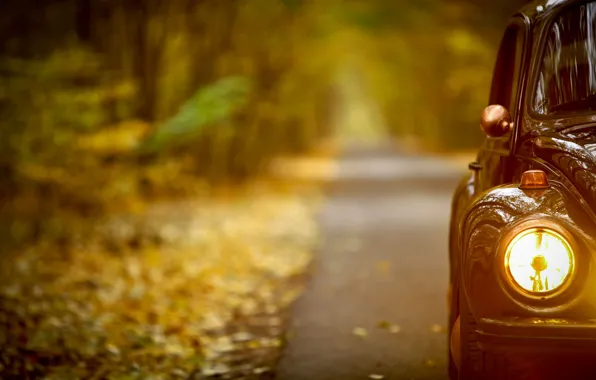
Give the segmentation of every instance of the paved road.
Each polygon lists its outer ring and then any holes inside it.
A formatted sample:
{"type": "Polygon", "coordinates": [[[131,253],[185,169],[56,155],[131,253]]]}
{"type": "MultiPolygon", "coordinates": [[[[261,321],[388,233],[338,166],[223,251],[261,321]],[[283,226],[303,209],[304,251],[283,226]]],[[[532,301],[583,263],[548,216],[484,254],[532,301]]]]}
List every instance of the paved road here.
{"type": "Polygon", "coordinates": [[[281,380],[337,380],[368,379],[371,374],[383,375],[385,379],[446,379],[446,371],[446,305],[448,220],[451,194],[463,171],[455,166],[436,159],[398,154],[389,149],[359,150],[346,153],[340,162],[338,178],[331,187],[329,199],[320,216],[323,239],[306,292],[294,307],[291,336],[278,367],[277,378],[281,380]],[[381,320],[399,326],[399,332],[392,332],[377,326],[381,320]]]}

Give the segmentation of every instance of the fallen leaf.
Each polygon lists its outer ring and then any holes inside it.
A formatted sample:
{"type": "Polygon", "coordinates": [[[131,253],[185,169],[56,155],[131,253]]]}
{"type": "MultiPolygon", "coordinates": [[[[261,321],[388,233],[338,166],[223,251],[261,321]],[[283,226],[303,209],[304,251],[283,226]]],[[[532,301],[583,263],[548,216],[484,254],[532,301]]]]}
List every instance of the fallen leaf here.
{"type": "Polygon", "coordinates": [[[234,342],[247,342],[255,338],[254,337],[252,334],[251,334],[247,332],[236,332],[231,337],[234,342]]]}
{"type": "Polygon", "coordinates": [[[353,329],[353,334],[360,337],[366,337],[368,334],[367,330],[361,327],[357,327],[353,329]]]}
{"type": "Polygon", "coordinates": [[[120,351],[118,347],[112,344],[106,344],[106,350],[110,353],[116,356],[118,356],[120,353],[120,351]]]}
{"type": "Polygon", "coordinates": [[[398,325],[391,325],[389,328],[389,332],[392,333],[399,333],[401,329],[402,328],[398,325]]]}
{"type": "Polygon", "coordinates": [[[268,367],[258,367],[253,369],[253,373],[259,375],[259,374],[263,374],[270,371],[270,368],[268,367]]]}
{"type": "Polygon", "coordinates": [[[368,377],[371,379],[380,380],[385,378],[385,376],[381,374],[370,374],[368,377]]]}
{"type": "Polygon", "coordinates": [[[388,322],[384,320],[377,322],[377,327],[383,329],[389,329],[391,327],[391,323],[388,322]]]}
{"type": "Polygon", "coordinates": [[[203,367],[201,371],[204,376],[215,376],[222,375],[226,374],[230,372],[230,367],[224,364],[220,363],[214,363],[214,364],[203,367]]]}

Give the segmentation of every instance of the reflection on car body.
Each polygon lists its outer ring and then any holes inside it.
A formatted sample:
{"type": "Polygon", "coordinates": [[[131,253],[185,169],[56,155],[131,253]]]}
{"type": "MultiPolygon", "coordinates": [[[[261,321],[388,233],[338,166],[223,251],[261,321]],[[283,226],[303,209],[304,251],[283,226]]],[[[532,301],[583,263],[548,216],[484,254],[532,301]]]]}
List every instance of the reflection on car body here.
{"type": "Polygon", "coordinates": [[[454,193],[450,231],[450,345],[450,379],[596,379],[596,265],[596,1],[576,0],[532,1],[511,18],[500,45],[490,91],[489,105],[481,115],[481,125],[487,137],[468,173],[454,193]]]}

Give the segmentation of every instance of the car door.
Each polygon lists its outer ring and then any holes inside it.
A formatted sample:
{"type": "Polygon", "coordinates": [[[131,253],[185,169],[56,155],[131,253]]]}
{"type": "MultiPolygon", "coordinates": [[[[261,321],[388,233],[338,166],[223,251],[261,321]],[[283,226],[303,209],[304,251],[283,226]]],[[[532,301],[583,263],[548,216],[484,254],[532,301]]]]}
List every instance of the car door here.
{"type": "Polygon", "coordinates": [[[489,100],[489,105],[498,104],[504,106],[510,113],[514,126],[511,132],[499,137],[491,137],[487,136],[477,156],[477,164],[474,168],[478,170],[475,193],[481,192],[493,187],[507,182],[511,176],[511,154],[515,141],[516,132],[520,121],[521,101],[520,97],[524,77],[523,73],[528,37],[528,26],[526,20],[520,16],[514,18],[507,28],[500,45],[493,74],[489,100]]]}

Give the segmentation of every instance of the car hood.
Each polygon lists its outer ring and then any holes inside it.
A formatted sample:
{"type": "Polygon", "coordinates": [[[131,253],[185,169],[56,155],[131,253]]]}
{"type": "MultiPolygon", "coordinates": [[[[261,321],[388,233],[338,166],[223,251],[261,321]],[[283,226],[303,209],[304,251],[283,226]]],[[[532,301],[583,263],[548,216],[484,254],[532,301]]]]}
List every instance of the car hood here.
{"type": "Polygon", "coordinates": [[[567,133],[556,133],[538,136],[534,141],[534,155],[539,159],[547,164],[569,180],[576,188],[592,209],[596,212],[596,129],[584,130],[586,131],[567,133]]]}

